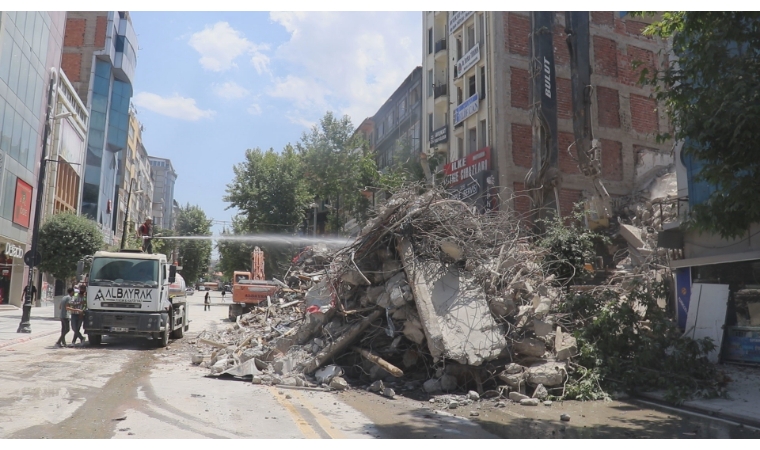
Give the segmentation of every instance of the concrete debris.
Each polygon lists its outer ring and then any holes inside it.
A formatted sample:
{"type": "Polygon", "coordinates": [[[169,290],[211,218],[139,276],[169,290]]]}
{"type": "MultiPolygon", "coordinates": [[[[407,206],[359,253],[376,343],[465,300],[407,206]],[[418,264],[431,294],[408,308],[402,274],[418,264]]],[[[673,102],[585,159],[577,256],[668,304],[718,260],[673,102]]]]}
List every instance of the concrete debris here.
{"type": "Polygon", "coordinates": [[[568,414],[564,413],[560,415],[560,420],[565,422],[570,421],[570,416],[568,414]]]}
{"type": "MultiPolygon", "coordinates": [[[[545,260],[548,250],[535,246],[530,232],[506,210],[482,215],[436,188],[420,195],[415,189],[401,189],[379,208],[353,242],[334,250],[321,242],[303,249],[293,258],[291,268],[278,284],[282,291],[269,307],[262,305],[243,315],[226,330],[205,331],[193,342],[192,363],[206,369],[211,377],[226,375],[249,379],[255,384],[343,390],[353,384],[367,386],[369,391],[393,398],[396,391],[420,389],[429,395],[445,393],[441,406],[466,404],[485,398],[501,398],[509,391],[510,400],[544,401],[553,388],[561,387],[568,376],[568,362],[577,354],[578,344],[565,330],[573,330],[573,320],[562,307],[568,292],[589,291],[593,286],[565,286],[553,278],[545,260]],[[467,394],[453,398],[456,392],[467,394]]],[[[625,261],[617,257],[599,266],[618,267],[618,273],[638,273],[631,260],[656,257],[653,224],[667,222],[674,216],[648,197],[643,203],[626,206],[618,232],[618,243],[611,244],[612,254],[629,246],[625,261]]]]}
{"type": "Polygon", "coordinates": [[[519,401],[520,405],[525,406],[538,406],[540,402],[539,399],[535,398],[526,398],[528,399],[523,399],[519,401]]]}
{"type": "Polygon", "coordinates": [[[527,396],[518,392],[509,392],[509,398],[510,400],[515,402],[519,402],[526,399],[527,399],[531,398],[527,396]]]}
{"type": "Polygon", "coordinates": [[[475,417],[479,416],[479,412],[475,411],[470,411],[469,415],[473,417],[475,417]]]}
{"type": "Polygon", "coordinates": [[[549,394],[547,390],[543,385],[544,384],[539,384],[536,388],[532,396],[534,398],[536,398],[540,400],[545,400],[548,398],[549,394]]]}
{"type": "Polygon", "coordinates": [[[552,405],[554,403],[550,400],[547,400],[543,402],[543,405],[548,407],[552,405]]]}
{"type": "Polygon", "coordinates": [[[448,407],[450,409],[455,409],[459,407],[459,402],[453,400],[449,402],[448,407]]]}

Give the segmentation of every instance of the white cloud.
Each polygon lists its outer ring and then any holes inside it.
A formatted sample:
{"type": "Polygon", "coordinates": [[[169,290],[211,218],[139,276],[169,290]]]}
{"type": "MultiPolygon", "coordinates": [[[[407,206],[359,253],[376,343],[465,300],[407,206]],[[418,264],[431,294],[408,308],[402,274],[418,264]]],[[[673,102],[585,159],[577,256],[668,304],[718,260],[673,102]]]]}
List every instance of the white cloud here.
{"type": "Polygon", "coordinates": [[[216,111],[208,110],[203,110],[197,107],[194,99],[182,97],[176,94],[171,97],[162,97],[156,94],[145,92],[140,92],[134,96],[133,101],[135,105],[166,116],[179,119],[191,121],[196,121],[205,118],[212,118],[216,111]]]}
{"type": "Polygon", "coordinates": [[[269,57],[261,52],[270,48],[267,44],[256,44],[250,41],[240,32],[234,29],[226,22],[217,22],[217,23],[191,35],[188,44],[201,54],[200,63],[204,69],[218,72],[225,71],[237,66],[235,60],[243,54],[251,54],[251,63],[260,75],[268,71],[269,57]]]}
{"type": "Polygon", "coordinates": [[[261,115],[262,111],[262,109],[260,105],[256,103],[252,103],[247,109],[247,112],[252,115],[261,115]]]}
{"type": "Polygon", "coordinates": [[[299,12],[272,12],[269,17],[290,33],[290,40],[276,49],[275,60],[284,60],[292,68],[287,76],[274,77],[275,83],[268,95],[288,100],[296,110],[288,117],[296,123],[305,123],[319,118],[329,109],[340,115],[348,114],[356,126],[366,117],[373,115],[414,68],[420,64],[422,53],[421,19],[418,13],[379,13],[299,12]]]}
{"type": "Polygon", "coordinates": [[[238,99],[247,96],[249,93],[249,91],[241,86],[234,82],[230,81],[222,84],[218,84],[214,83],[212,87],[213,92],[218,96],[227,99],[238,99]]]}

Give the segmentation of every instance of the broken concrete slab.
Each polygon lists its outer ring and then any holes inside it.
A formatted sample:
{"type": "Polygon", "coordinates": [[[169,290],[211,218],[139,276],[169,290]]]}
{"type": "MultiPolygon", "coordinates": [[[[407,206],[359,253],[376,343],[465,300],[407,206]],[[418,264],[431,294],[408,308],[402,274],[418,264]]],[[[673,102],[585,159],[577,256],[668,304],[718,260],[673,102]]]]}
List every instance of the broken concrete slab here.
{"type": "Polygon", "coordinates": [[[330,387],[337,390],[345,390],[349,388],[348,384],[343,378],[339,376],[335,376],[329,383],[329,387],[330,387]]]}
{"type": "Polygon", "coordinates": [[[619,234],[633,247],[637,249],[646,247],[646,244],[642,238],[642,230],[634,226],[625,224],[620,224],[619,234]]]}
{"type": "Polygon", "coordinates": [[[534,318],[533,323],[534,334],[535,333],[537,337],[544,337],[550,334],[552,331],[553,326],[552,323],[543,321],[534,318]]]}
{"type": "Polygon", "coordinates": [[[523,372],[513,374],[509,374],[505,372],[503,372],[498,375],[498,378],[508,385],[510,387],[514,389],[519,389],[525,384],[526,376],[523,372]]]}
{"type": "Polygon", "coordinates": [[[383,382],[380,380],[378,380],[374,382],[367,388],[371,392],[379,392],[383,391],[385,387],[384,386],[383,382]]]}
{"type": "Polygon", "coordinates": [[[566,367],[565,363],[555,362],[549,361],[551,362],[538,363],[528,368],[526,372],[528,385],[536,386],[541,384],[547,387],[556,387],[562,385],[566,374],[566,367]]]}
{"type": "Polygon", "coordinates": [[[411,244],[406,240],[401,241],[399,249],[421,321],[431,355],[436,359],[447,358],[463,364],[476,365],[497,358],[507,346],[503,327],[496,323],[490,312],[485,292],[455,267],[451,267],[441,276],[441,266],[436,262],[424,262],[415,258],[411,244]]]}
{"type": "Polygon", "coordinates": [[[539,384],[534,391],[532,397],[540,400],[544,400],[548,398],[549,394],[547,389],[545,388],[543,384],[539,384]]]}
{"type": "Polygon", "coordinates": [[[505,372],[508,374],[515,374],[522,373],[525,369],[525,367],[519,364],[514,363],[510,363],[505,366],[505,372]]]}
{"type": "Polygon", "coordinates": [[[441,385],[439,380],[435,379],[429,379],[423,383],[423,390],[427,393],[436,393],[442,391],[441,385]]]}
{"type": "Polygon", "coordinates": [[[556,358],[560,361],[564,361],[577,354],[577,341],[574,337],[567,335],[563,335],[563,339],[559,346],[556,347],[556,358]]]}
{"type": "Polygon", "coordinates": [[[535,398],[526,398],[528,399],[523,399],[519,401],[520,405],[525,406],[538,406],[540,402],[539,399],[535,398]]]}
{"type": "Polygon", "coordinates": [[[531,398],[527,396],[518,392],[510,392],[509,394],[509,398],[511,401],[520,402],[520,401],[526,399],[527,399],[531,398]]]}
{"type": "Polygon", "coordinates": [[[544,342],[540,340],[532,338],[526,338],[522,341],[513,343],[513,350],[517,353],[522,355],[539,357],[543,356],[546,350],[546,346],[544,342]]]}

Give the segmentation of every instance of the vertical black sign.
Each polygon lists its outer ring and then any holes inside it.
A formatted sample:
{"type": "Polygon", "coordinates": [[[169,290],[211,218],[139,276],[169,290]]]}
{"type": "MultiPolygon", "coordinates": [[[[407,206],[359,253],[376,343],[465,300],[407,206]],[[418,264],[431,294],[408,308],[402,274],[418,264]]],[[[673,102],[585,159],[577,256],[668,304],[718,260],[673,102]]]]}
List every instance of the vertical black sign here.
{"type": "Polygon", "coordinates": [[[540,11],[533,11],[532,15],[533,27],[532,43],[535,68],[541,70],[534,79],[534,99],[539,96],[540,100],[539,118],[546,134],[544,143],[547,147],[548,152],[544,153],[541,158],[534,158],[534,161],[541,162],[545,159],[550,167],[557,167],[558,163],[557,101],[555,64],[553,50],[553,38],[554,12],[540,11]]]}

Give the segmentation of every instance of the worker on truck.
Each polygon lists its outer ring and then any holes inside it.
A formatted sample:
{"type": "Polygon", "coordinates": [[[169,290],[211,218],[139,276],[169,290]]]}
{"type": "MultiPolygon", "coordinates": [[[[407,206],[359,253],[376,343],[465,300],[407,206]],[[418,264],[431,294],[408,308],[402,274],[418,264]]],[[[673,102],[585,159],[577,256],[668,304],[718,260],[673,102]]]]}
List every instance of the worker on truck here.
{"type": "Polygon", "coordinates": [[[142,241],[141,247],[143,252],[152,253],[152,243],[151,239],[153,235],[152,219],[150,216],[145,218],[145,222],[138,227],[137,234],[138,238],[142,241]]]}

